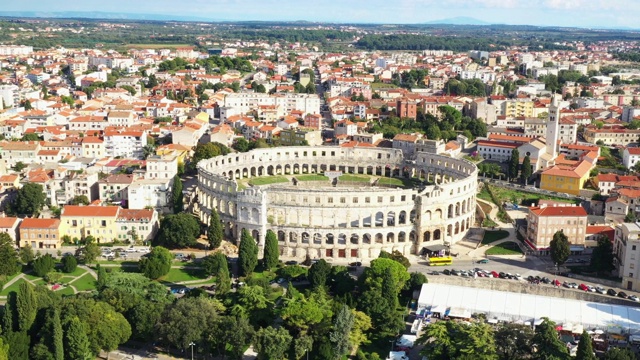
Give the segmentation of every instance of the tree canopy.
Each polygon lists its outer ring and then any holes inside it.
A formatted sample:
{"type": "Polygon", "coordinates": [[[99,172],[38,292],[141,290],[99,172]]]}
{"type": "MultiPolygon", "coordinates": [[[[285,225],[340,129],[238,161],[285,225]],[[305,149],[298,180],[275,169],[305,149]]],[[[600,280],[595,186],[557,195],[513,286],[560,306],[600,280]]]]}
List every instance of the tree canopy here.
{"type": "Polygon", "coordinates": [[[164,217],[161,221],[158,236],[153,240],[154,245],[162,246],[171,249],[190,247],[195,245],[197,237],[200,235],[200,226],[198,220],[192,215],[185,213],[181,213],[179,214],[171,214],[164,217]]]}

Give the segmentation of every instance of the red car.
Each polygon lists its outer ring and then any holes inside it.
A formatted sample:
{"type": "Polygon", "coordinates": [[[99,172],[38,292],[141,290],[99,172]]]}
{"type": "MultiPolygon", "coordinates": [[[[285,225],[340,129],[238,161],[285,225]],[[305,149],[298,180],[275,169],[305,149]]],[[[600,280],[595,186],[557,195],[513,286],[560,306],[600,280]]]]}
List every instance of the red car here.
{"type": "Polygon", "coordinates": [[[493,278],[499,278],[499,274],[495,271],[491,271],[491,273],[490,273],[493,278]]]}
{"type": "Polygon", "coordinates": [[[581,284],[578,287],[580,290],[587,291],[588,293],[589,289],[585,284],[581,284]]]}
{"type": "Polygon", "coordinates": [[[553,280],[551,283],[551,285],[559,287],[560,285],[561,287],[561,283],[557,280],[553,280]]]}

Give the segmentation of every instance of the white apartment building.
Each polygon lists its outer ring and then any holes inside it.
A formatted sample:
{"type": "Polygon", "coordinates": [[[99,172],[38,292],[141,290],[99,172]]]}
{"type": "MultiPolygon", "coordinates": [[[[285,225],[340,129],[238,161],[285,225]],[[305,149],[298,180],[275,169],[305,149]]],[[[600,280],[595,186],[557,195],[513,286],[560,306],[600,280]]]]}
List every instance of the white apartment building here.
{"type": "Polygon", "coordinates": [[[302,111],[304,115],[309,113],[314,114],[320,113],[320,100],[317,94],[286,93],[273,95],[260,93],[233,93],[226,96],[224,102],[224,107],[230,108],[234,108],[236,114],[245,114],[258,109],[260,105],[273,105],[282,107],[284,113],[289,113],[294,110],[302,111]]]}
{"type": "Polygon", "coordinates": [[[147,134],[145,130],[130,130],[124,129],[106,128],[104,134],[104,144],[106,155],[112,157],[135,158],[143,158],[143,149],[147,144],[147,134]]]}
{"type": "Polygon", "coordinates": [[[616,226],[613,252],[617,261],[616,265],[619,276],[623,278],[621,286],[629,290],[640,291],[640,225],[637,223],[623,223],[616,226]]]}
{"type": "Polygon", "coordinates": [[[177,175],[178,169],[178,161],[177,156],[173,155],[167,155],[163,156],[151,156],[147,158],[146,163],[146,168],[145,179],[164,179],[162,180],[173,179],[177,175]]]}
{"type": "Polygon", "coordinates": [[[107,121],[110,126],[120,126],[129,127],[135,124],[137,120],[137,115],[135,115],[133,111],[110,111],[107,117],[107,121]]]}
{"type": "Polygon", "coordinates": [[[20,88],[15,85],[0,85],[0,96],[4,104],[4,108],[14,107],[18,105],[20,101],[20,88]]]}
{"type": "Polygon", "coordinates": [[[133,244],[137,241],[140,242],[147,242],[152,240],[157,232],[159,227],[158,212],[153,209],[119,209],[116,219],[117,237],[119,241],[128,241],[133,244]]]}
{"type": "Polygon", "coordinates": [[[161,211],[164,209],[169,207],[171,203],[171,193],[173,178],[169,179],[140,179],[136,180],[127,188],[128,192],[128,203],[130,209],[143,209],[150,207],[161,211]]]}
{"type": "Polygon", "coordinates": [[[636,147],[625,147],[623,153],[623,165],[628,169],[632,168],[639,160],[640,162],[640,148],[636,147]]]}

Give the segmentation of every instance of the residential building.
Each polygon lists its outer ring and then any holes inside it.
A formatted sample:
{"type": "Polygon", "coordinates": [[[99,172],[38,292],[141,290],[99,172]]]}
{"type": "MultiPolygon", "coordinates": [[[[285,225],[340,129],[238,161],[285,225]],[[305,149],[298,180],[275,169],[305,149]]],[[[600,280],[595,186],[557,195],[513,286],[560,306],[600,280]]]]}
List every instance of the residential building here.
{"type": "Polygon", "coordinates": [[[19,227],[20,239],[19,246],[30,246],[35,249],[53,249],[60,248],[62,244],[61,235],[59,228],[62,220],[55,219],[25,218],[20,224],[19,227]]]}
{"type": "Polygon", "coordinates": [[[117,236],[117,231],[116,220],[119,206],[87,206],[65,205],[62,210],[60,217],[60,236],[67,235],[72,238],[84,239],[88,236],[93,236],[98,243],[112,242],[117,236]]]}
{"type": "Polygon", "coordinates": [[[622,162],[624,166],[628,169],[630,169],[634,167],[639,160],[640,162],[640,148],[636,147],[625,147],[623,153],[622,162]]]}
{"type": "Polygon", "coordinates": [[[128,186],[132,184],[136,176],[129,174],[114,174],[98,181],[99,199],[103,202],[112,205],[128,206],[128,186]]]}
{"type": "Polygon", "coordinates": [[[81,150],[81,156],[88,158],[95,158],[99,159],[104,157],[106,152],[105,151],[104,141],[100,138],[96,136],[87,136],[82,138],[81,150]]]}
{"type": "Polygon", "coordinates": [[[150,207],[161,211],[167,210],[171,203],[171,191],[173,182],[173,178],[169,179],[137,179],[127,188],[128,192],[128,204],[130,209],[142,209],[150,207]]]}
{"type": "Polygon", "coordinates": [[[4,175],[0,176],[0,184],[1,188],[3,191],[9,189],[18,189],[21,187],[20,180],[19,176],[16,174],[6,174],[8,175],[4,175]]]}
{"type": "Polygon", "coordinates": [[[392,147],[395,149],[401,149],[405,158],[409,158],[413,157],[416,151],[416,145],[419,138],[417,135],[407,134],[398,134],[393,138],[392,147]]]}
{"type": "Polygon", "coordinates": [[[99,194],[98,185],[98,173],[85,173],[69,172],[69,170],[61,181],[61,188],[55,191],[55,197],[57,205],[63,205],[69,203],[74,197],[81,196],[86,196],[90,203],[91,201],[98,199],[99,194]]]}
{"type": "Polygon", "coordinates": [[[582,160],[576,165],[571,165],[567,166],[563,165],[556,165],[542,172],[540,183],[540,188],[546,190],[575,195],[580,195],[580,191],[589,177],[590,171],[594,166],[591,162],[582,160]]]}
{"type": "Polygon", "coordinates": [[[158,212],[153,209],[119,209],[117,216],[116,223],[118,230],[118,241],[127,241],[132,244],[141,243],[149,243],[155,236],[159,227],[158,212]]]}
{"type": "Polygon", "coordinates": [[[169,155],[161,156],[155,155],[147,158],[146,163],[146,168],[145,179],[173,179],[177,175],[178,171],[178,160],[177,156],[173,155],[169,155]]]}
{"type": "Polygon", "coordinates": [[[640,177],[634,176],[627,176],[612,174],[598,174],[595,178],[595,183],[601,195],[609,195],[612,190],[616,188],[616,184],[623,184],[636,183],[640,185],[640,177]]]}
{"type": "Polygon", "coordinates": [[[348,120],[343,120],[336,122],[334,126],[335,132],[335,136],[345,135],[348,136],[352,136],[357,134],[357,125],[354,123],[348,120]]]}
{"type": "Polygon", "coordinates": [[[0,232],[8,234],[11,238],[16,246],[18,246],[19,233],[18,228],[19,224],[21,223],[22,219],[15,217],[0,217],[0,232]]]}
{"type": "Polygon", "coordinates": [[[615,257],[618,276],[622,277],[622,287],[629,290],[636,291],[640,291],[640,223],[623,223],[616,226],[615,231],[615,239],[613,249],[615,257]]]}
{"type": "Polygon", "coordinates": [[[315,146],[322,145],[323,141],[322,138],[321,131],[312,129],[298,128],[294,128],[296,129],[282,130],[280,133],[280,143],[284,146],[303,146],[301,145],[315,146]]]}
{"type": "Polygon", "coordinates": [[[530,207],[527,219],[527,235],[525,241],[532,249],[542,255],[548,255],[549,251],[550,243],[553,239],[554,234],[561,231],[567,236],[570,246],[571,253],[580,253],[584,251],[586,228],[588,223],[587,218],[587,212],[583,207],[570,205],[566,206],[544,206],[539,207],[530,207]]]}
{"type": "Polygon", "coordinates": [[[147,132],[143,130],[120,128],[110,127],[105,129],[104,134],[104,145],[106,155],[112,157],[135,158],[143,158],[143,149],[147,144],[147,132]]]}
{"type": "Polygon", "coordinates": [[[584,137],[586,141],[594,144],[598,144],[622,146],[627,146],[632,143],[637,143],[640,138],[640,129],[627,129],[619,125],[612,125],[608,126],[606,125],[599,129],[596,125],[588,125],[584,131],[584,137]]]}
{"type": "Polygon", "coordinates": [[[38,142],[18,141],[14,142],[4,141],[0,143],[0,158],[5,161],[7,167],[13,167],[16,163],[20,162],[27,165],[38,162],[38,158],[37,155],[41,148],[40,143],[38,142]]]}

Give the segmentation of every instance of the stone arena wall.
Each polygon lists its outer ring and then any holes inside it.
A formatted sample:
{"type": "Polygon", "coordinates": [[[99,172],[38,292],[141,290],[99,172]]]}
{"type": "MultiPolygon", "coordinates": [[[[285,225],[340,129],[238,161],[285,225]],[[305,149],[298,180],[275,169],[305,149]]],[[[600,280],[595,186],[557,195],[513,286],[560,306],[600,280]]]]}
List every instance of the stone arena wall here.
{"type": "Polygon", "coordinates": [[[428,153],[419,153],[411,159],[405,159],[401,150],[395,149],[372,148],[310,147],[259,148],[246,153],[235,153],[200,161],[198,165],[197,213],[204,223],[208,223],[212,208],[216,209],[225,225],[226,236],[237,239],[243,228],[249,230],[261,246],[264,242],[264,235],[269,228],[278,235],[280,250],[283,255],[293,257],[365,259],[376,258],[381,250],[390,251],[397,250],[406,255],[418,253],[423,246],[433,244],[452,244],[463,238],[470,226],[474,224],[477,186],[477,167],[471,162],[428,153]],[[344,183],[339,180],[327,181],[296,181],[295,176],[301,174],[320,174],[339,171],[345,174],[365,174],[373,176],[413,179],[416,185],[410,188],[378,185],[376,181],[369,183],[344,183]],[[238,180],[255,177],[285,175],[291,179],[288,183],[244,187],[238,184],[238,180]]]}

